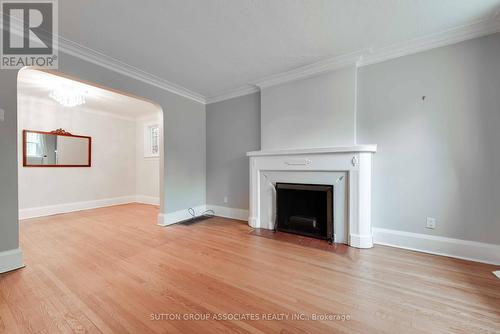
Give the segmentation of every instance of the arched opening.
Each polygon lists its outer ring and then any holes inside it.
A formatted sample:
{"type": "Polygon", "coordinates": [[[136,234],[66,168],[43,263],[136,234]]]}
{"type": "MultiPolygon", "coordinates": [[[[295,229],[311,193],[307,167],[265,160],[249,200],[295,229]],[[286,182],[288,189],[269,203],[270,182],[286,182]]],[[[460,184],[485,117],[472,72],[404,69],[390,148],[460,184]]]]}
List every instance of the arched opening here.
{"type": "Polygon", "coordinates": [[[18,154],[19,218],[25,219],[88,209],[135,202],[158,206],[162,213],[164,201],[164,179],[163,110],[158,104],[147,99],[65,75],[57,71],[27,67],[18,72],[18,154]]]}

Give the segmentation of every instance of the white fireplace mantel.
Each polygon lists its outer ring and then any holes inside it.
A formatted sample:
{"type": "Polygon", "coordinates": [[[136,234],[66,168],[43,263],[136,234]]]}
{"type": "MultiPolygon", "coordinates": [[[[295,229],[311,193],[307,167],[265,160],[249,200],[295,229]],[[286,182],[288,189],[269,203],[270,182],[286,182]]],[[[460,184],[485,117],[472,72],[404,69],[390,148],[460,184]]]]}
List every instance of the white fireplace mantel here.
{"type": "Polygon", "coordinates": [[[255,151],[247,152],[247,156],[251,157],[254,156],[267,156],[290,155],[297,155],[318,154],[339,153],[343,153],[366,152],[375,153],[377,149],[377,145],[357,145],[355,146],[332,147],[318,148],[295,149],[279,150],[269,150],[255,151]]]}
{"type": "Polygon", "coordinates": [[[347,243],[351,246],[359,248],[372,248],[373,242],[371,224],[371,180],[372,156],[377,150],[377,145],[355,145],[357,146],[265,151],[255,151],[246,153],[250,158],[250,210],[249,225],[254,228],[274,229],[275,212],[272,207],[275,205],[273,180],[269,179],[271,173],[282,181],[289,177],[294,182],[302,177],[307,178],[309,184],[317,175],[317,182],[325,185],[325,176],[333,185],[335,177],[342,171],[347,177],[345,196],[346,208],[345,216],[347,233],[347,243]]]}

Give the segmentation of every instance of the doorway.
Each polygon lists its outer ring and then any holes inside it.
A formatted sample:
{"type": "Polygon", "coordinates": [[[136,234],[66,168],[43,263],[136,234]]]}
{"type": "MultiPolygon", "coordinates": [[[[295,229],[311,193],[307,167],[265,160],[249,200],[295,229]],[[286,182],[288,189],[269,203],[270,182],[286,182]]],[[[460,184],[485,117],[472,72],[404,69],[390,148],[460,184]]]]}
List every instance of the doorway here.
{"type": "Polygon", "coordinates": [[[23,68],[18,74],[18,154],[19,218],[26,219],[107,206],[138,202],[147,205],[161,206],[163,190],[163,113],[160,106],[148,100],[108,88],[81,81],[58,72],[32,68],[23,68]]]}

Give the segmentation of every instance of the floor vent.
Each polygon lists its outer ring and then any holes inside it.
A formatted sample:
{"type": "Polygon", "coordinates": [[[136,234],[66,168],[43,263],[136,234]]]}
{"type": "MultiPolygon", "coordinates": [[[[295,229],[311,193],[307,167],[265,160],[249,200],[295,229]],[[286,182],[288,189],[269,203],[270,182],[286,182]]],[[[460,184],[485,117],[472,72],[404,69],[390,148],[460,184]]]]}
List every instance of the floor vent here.
{"type": "Polygon", "coordinates": [[[184,225],[191,225],[207,220],[211,218],[213,218],[213,216],[201,216],[193,218],[192,218],[179,222],[179,224],[184,225]]]}
{"type": "Polygon", "coordinates": [[[214,210],[206,210],[198,216],[197,214],[193,208],[189,208],[188,211],[192,218],[179,222],[179,224],[186,225],[190,225],[195,224],[214,217],[216,215],[215,214],[214,210]]]}

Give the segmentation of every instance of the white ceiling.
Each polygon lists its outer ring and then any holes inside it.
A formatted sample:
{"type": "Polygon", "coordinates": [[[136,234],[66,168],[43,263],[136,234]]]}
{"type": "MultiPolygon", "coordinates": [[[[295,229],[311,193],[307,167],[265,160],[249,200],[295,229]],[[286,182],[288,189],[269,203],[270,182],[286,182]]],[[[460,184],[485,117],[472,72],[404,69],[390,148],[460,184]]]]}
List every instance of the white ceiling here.
{"type": "Polygon", "coordinates": [[[147,1],[127,0],[115,1],[88,0],[84,1],[59,1],[59,33],[63,37],[207,97],[216,96],[258,81],[262,78],[323,60],[371,48],[375,51],[382,48],[484,20],[490,20],[499,12],[500,0],[273,0],[151,0],[147,1]]]}
{"type": "Polygon", "coordinates": [[[153,104],[140,99],[101,88],[79,82],[46,72],[32,69],[24,69],[19,73],[18,83],[20,98],[28,98],[49,103],[57,103],[48,96],[51,90],[62,85],[78,88],[87,92],[86,98],[86,102],[81,110],[85,110],[107,114],[133,120],[141,118],[146,118],[161,114],[161,110],[153,104]]]}

